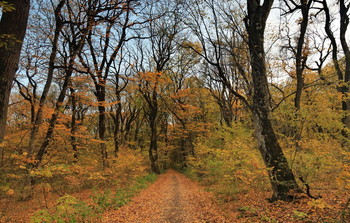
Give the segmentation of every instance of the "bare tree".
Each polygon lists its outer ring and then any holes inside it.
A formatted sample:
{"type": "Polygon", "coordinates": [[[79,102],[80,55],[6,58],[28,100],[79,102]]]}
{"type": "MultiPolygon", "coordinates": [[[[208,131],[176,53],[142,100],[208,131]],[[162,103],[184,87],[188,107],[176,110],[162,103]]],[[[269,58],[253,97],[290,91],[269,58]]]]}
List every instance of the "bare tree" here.
{"type": "MultiPolygon", "coordinates": [[[[87,38],[87,52],[80,54],[79,58],[81,63],[93,81],[95,88],[94,93],[98,102],[99,122],[98,129],[100,142],[100,150],[103,167],[108,166],[107,159],[108,158],[107,147],[105,143],[106,137],[106,89],[108,78],[112,70],[116,71],[119,68],[114,66],[117,55],[119,54],[125,42],[128,41],[127,31],[132,27],[139,23],[134,21],[131,18],[138,3],[138,0],[122,0],[111,2],[106,1],[102,2],[100,1],[95,7],[97,11],[102,11],[109,8],[108,12],[104,15],[94,18],[95,25],[93,29],[89,30],[87,38]],[[103,35],[101,32],[103,29],[103,35]]],[[[119,78],[117,73],[116,78],[119,78]]]]}
{"type": "Polygon", "coordinates": [[[286,7],[286,9],[283,8],[283,15],[294,14],[299,11],[301,12],[301,17],[298,21],[300,27],[297,38],[295,36],[296,42],[296,46],[293,46],[293,38],[287,33],[287,41],[288,43],[286,47],[288,49],[292,52],[293,58],[295,61],[295,70],[297,83],[296,86],[296,91],[294,101],[294,105],[297,111],[300,109],[300,105],[302,93],[304,86],[304,78],[303,73],[307,65],[307,61],[308,57],[306,40],[307,36],[306,35],[309,21],[310,11],[313,1],[314,0],[302,1],[298,2],[294,1],[289,1],[283,0],[284,4],[286,7]]]}

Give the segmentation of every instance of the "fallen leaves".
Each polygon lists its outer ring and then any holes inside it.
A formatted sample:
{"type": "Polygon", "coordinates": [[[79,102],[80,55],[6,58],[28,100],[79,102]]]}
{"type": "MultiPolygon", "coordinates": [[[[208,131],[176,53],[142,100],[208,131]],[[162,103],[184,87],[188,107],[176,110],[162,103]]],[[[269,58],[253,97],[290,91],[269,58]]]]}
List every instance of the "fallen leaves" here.
{"type": "Polygon", "coordinates": [[[201,187],[181,174],[169,169],[168,172],[160,176],[157,181],[133,200],[129,205],[122,207],[116,211],[107,213],[104,218],[104,222],[189,222],[230,222],[226,218],[224,213],[215,202],[212,194],[203,190],[201,187]]]}

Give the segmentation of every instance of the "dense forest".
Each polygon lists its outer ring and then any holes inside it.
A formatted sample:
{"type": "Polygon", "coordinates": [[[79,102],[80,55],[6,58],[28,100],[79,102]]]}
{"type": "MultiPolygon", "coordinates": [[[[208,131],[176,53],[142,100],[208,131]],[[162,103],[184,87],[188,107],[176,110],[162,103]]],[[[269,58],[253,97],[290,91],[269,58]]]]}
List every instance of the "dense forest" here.
{"type": "MultiPolygon", "coordinates": [[[[196,188],[196,193],[206,198],[213,194],[210,202],[198,197],[198,203],[216,203],[206,208],[214,214],[226,210],[218,218],[210,217],[195,218],[201,208],[180,205],[179,197],[169,199],[174,206],[184,206],[182,210],[174,209],[172,215],[162,218],[124,220],[124,222],[350,222],[350,72],[349,17],[350,0],[246,0],[1,0],[0,41],[0,222],[122,222],[114,211],[126,205],[143,190],[155,181],[161,191],[171,190],[184,192],[196,188]],[[189,212],[193,212],[192,218],[184,218],[189,212]]],[[[154,199],[165,199],[154,193],[154,199]]]]}

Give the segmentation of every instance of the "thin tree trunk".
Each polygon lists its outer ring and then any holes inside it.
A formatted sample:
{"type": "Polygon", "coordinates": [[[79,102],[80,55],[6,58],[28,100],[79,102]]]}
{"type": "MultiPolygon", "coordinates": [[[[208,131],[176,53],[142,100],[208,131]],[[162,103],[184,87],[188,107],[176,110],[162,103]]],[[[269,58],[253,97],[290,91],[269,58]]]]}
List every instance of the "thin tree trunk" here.
{"type": "MultiPolygon", "coordinates": [[[[62,88],[57,100],[54,111],[50,120],[48,129],[44,140],[35,157],[35,161],[30,168],[37,168],[42,162],[43,158],[46,153],[50,143],[53,138],[54,129],[59,115],[62,110],[64,110],[65,106],[62,106],[70,83],[74,68],[73,67],[75,63],[76,58],[80,52],[85,42],[86,31],[85,33],[81,33],[80,39],[78,42],[71,43],[72,50],[72,54],[70,56],[68,63],[68,67],[66,68],[66,72],[62,88]]],[[[87,23],[87,31],[90,27],[91,23],[87,23]]]]}
{"type": "Polygon", "coordinates": [[[31,129],[29,141],[28,156],[29,157],[31,157],[33,152],[34,147],[37,134],[42,121],[42,117],[47,96],[49,92],[53,78],[54,69],[56,57],[58,49],[57,45],[58,45],[59,36],[64,24],[60,16],[61,12],[62,9],[65,3],[65,0],[61,0],[57,6],[55,10],[55,19],[56,21],[54,35],[51,52],[49,59],[49,66],[46,80],[45,84],[39,103],[38,111],[37,112],[31,129]]]}
{"type": "MultiPolygon", "coordinates": [[[[306,64],[307,57],[303,54],[304,45],[306,32],[308,24],[308,17],[310,5],[302,5],[302,11],[303,19],[301,25],[300,31],[300,35],[298,39],[297,47],[296,60],[296,76],[297,80],[296,93],[294,100],[294,105],[297,110],[300,110],[302,91],[304,87],[304,76],[303,74],[306,64]]],[[[313,1],[308,1],[311,2],[313,1]]]]}
{"type": "Polygon", "coordinates": [[[75,91],[72,87],[70,88],[71,94],[72,111],[71,122],[71,143],[73,154],[74,162],[77,162],[79,156],[77,146],[77,141],[76,134],[77,130],[76,115],[77,111],[76,109],[77,105],[77,101],[75,93],[75,91]]]}
{"type": "Polygon", "coordinates": [[[333,33],[331,29],[331,21],[330,12],[326,0],[323,0],[323,7],[325,14],[326,18],[325,25],[325,30],[331,42],[332,48],[332,58],[337,75],[340,82],[342,86],[336,88],[342,95],[342,109],[344,113],[342,120],[343,126],[342,134],[346,139],[344,145],[348,146],[350,135],[350,105],[349,92],[350,90],[349,86],[350,78],[350,50],[348,45],[346,41],[346,34],[349,23],[349,17],[346,13],[350,10],[346,6],[344,0],[340,0],[339,3],[340,7],[339,11],[340,17],[340,40],[342,48],[344,52],[345,58],[345,71],[343,72],[340,66],[338,58],[338,48],[336,40],[333,33]]]}
{"type": "Polygon", "coordinates": [[[115,117],[115,121],[114,138],[114,145],[115,147],[114,152],[116,157],[118,157],[120,141],[120,126],[121,112],[122,108],[121,103],[121,96],[119,90],[116,94],[117,98],[116,100],[118,101],[116,106],[117,106],[115,117]]]}
{"type": "Polygon", "coordinates": [[[59,115],[60,113],[65,107],[63,104],[63,102],[65,98],[67,89],[68,89],[68,83],[69,85],[71,75],[73,70],[69,71],[71,72],[67,72],[64,82],[64,83],[57,101],[56,104],[54,112],[50,120],[48,129],[44,140],[40,148],[35,157],[35,162],[32,167],[37,168],[41,163],[45,154],[46,154],[48,147],[50,143],[53,138],[54,129],[59,115]]]}
{"type": "Polygon", "coordinates": [[[12,85],[14,78],[16,72],[18,68],[19,59],[22,46],[22,42],[25,36],[29,13],[30,5],[30,0],[8,0],[8,3],[14,4],[15,10],[10,12],[3,12],[1,16],[0,27],[0,35],[11,35],[15,40],[5,46],[0,47],[0,142],[4,140],[6,125],[9,101],[12,85]]]}

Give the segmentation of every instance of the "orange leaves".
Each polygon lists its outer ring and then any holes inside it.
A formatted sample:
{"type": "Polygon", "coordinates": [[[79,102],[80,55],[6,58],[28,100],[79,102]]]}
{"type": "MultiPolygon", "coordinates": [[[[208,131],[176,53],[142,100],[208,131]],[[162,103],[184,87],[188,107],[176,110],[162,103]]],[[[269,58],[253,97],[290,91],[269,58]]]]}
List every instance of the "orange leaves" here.
{"type": "Polygon", "coordinates": [[[181,89],[169,96],[174,99],[178,99],[190,96],[191,94],[192,96],[191,89],[189,88],[185,89],[181,89]]]}
{"type": "Polygon", "coordinates": [[[110,107],[114,105],[119,103],[119,101],[113,101],[109,102],[105,101],[94,101],[89,104],[92,106],[99,107],[99,106],[107,108],[108,107],[110,107]]]}
{"type": "Polygon", "coordinates": [[[136,80],[139,85],[140,89],[141,87],[143,91],[151,91],[155,90],[156,91],[160,91],[160,89],[170,83],[171,80],[166,76],[164,72],[153,72],[147,71],[149,72],[139,72],[139,78],[136,80]]]}

